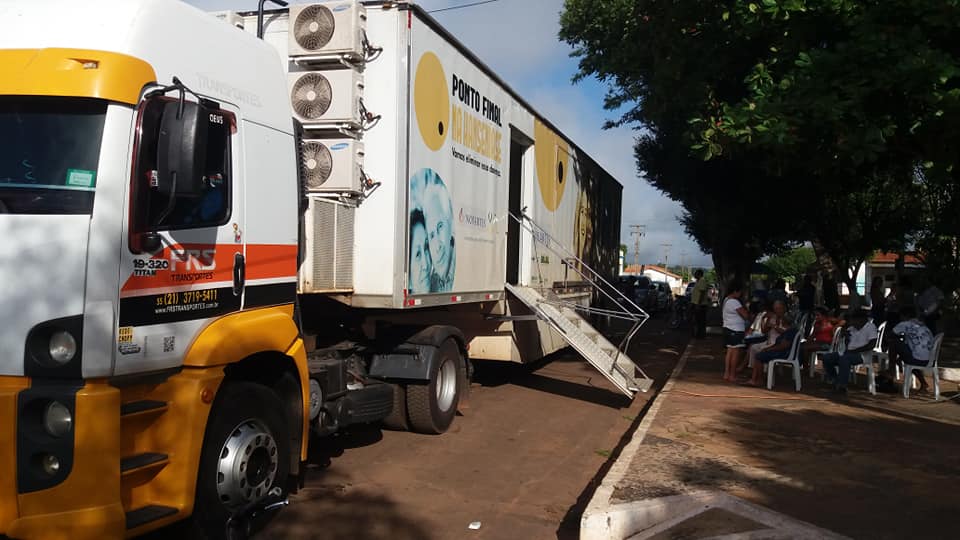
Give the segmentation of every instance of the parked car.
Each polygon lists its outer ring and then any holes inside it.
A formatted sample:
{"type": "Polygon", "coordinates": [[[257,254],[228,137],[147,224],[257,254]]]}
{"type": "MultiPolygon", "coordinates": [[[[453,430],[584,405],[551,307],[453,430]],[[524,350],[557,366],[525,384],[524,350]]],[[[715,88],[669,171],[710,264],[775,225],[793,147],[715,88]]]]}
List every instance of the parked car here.
{"type": "Polygon", "coordinates": [[[656,287],[649,277],[640,275],[621,275],[618,280],[622,291],[627,297],[632,299],[637,306],[648,312],[650,312],[656,309],[657,295],[656,287]]]}
{"type": "Polygon", "coordinates": [[[671,308],[673,300],[673,292],[668,282],[664,281],[654,281],[650,294],[656,295],[655,304],[655,311],[666,311],[671,308]]]}

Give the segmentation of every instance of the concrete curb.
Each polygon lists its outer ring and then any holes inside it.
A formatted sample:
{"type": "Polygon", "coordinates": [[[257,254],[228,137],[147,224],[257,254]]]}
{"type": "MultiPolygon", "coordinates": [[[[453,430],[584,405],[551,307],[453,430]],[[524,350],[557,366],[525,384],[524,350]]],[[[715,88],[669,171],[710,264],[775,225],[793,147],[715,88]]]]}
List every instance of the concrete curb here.
{"type": "Polygon", "coordinates": [[[611,527],[606,536],[585,536],[581,533],[581,538],[592,538],[642,540],[654,537],[710,509],[721,509],[748,519],[764,527],[753,531],[706,537],[712,539],[744,540],[755,538],[766,540],[776,539],[805,540],[846,540],[846,537],[801,521],[721,492],[709,492],[703,491],[611,506],[607,514],[611,527]]]}
{"type": "Polygon", "coordinates": [[[640,447],[658,412],[665,397],[672,388],[676,378],[682,371],[689,357],[692,344],[688,344],[667,381],[654,400],[630,441],[610,469],[588,504],[581,518],[580,540],[607,540],[613,538],[621,539],[627,537],[624,519],[613,520],[610,511],[612,507],[610,501],[616,486],[623,478],[640,447]]]}
{"type": "Polygon", "coordinates": [[[794,539],[824,539],[841,540],[845,537],[722,492],[696,491],[685,494],[612,505],[611,500],[614,490],[624,477],[655,419],[665,398],[673,387],[677,378],[684,368],[691,354],[691,344],[688,344],[667,381],[654,400],[630,441],[612,466],[589,502],[581,519],[580,540],[639,540],[650,538],[708,510],[718,508],[743,516],[767,528],[754,531],[717,536],[726,540],[771,539],[775,538],[794,539]]]}

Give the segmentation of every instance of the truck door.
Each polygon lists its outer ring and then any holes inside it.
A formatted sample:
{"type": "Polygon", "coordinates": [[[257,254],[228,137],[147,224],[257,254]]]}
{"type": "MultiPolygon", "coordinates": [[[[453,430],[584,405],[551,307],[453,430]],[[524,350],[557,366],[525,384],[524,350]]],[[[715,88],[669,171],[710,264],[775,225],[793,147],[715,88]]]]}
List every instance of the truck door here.
{"type": "Polygon", "coordinates": [[[171,139],[171,129],[163,116],[177,113],[179,103],[173,97],[157,96],[144,100],[138,109],[125,235],[121,261],[116,361],[113,372],[118,375],[163,369],[180,365],[187,348],[201,329],[211,320],[241,309],[245,280],[244,212],[239,124],[236,110],[230,105],[206,102],[198,109],[194,103],[193,131],[186,130],[171,139]],[[185,153],[195,166],[178,172],[176,181],[172,183],[170,152],[185,153]]]}

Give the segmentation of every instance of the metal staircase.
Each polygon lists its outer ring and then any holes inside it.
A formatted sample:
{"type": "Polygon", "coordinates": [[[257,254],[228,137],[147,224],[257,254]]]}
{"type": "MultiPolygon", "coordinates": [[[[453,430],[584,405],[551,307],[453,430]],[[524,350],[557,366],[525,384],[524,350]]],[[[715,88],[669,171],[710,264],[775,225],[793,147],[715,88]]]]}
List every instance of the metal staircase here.
{"type": "Polygon", "coordinates": [[[652,380],[644,376],[636,377],[636,367],[632,360],[604,337],[572,308],[555,306],[550,303],[538,292],[532,288],[507,284],[507,289],[518,299],[526,305],[541,319],[547,322],[576,350],[622,392],[631,398],[637,391],[646,391],[652,386],[652,380]]]}
{"type": "Polygon", "coordinates": [[[583,306],[560,299],[550,290],[539,290],[526,286],[506,284],[506,288],[540,319],[548,323],[568,343],[622,392],[631,398],[636,392],[649,390],[653,382],[633,361],[626,353],[633,337],[649,316],[629,298],[556,240],[524,214],[519,216],[509,213],[510,217],[535,237],[549,239],[541,245],[560,256],[567,268],[574,271],[584,282],[589,283],[600,298],[604,298],[613,306],[609,309],[583,306]],[[579,313],[591,313],[610,318],[624,319],[632,322],[632,326],[618,346],[612,344],[579,313]]]}

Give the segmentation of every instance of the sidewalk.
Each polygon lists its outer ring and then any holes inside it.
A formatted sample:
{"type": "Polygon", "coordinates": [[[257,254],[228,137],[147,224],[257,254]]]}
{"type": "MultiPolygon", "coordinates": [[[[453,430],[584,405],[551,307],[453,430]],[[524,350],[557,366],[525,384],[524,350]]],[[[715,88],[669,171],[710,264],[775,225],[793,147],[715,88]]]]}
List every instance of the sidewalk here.
{"type": "MultiPolygon", "coordinates": [[[[582,538],[833,538],[956,538],[960,480],[960,398],[935,404],[930,396],[905,399],[891,394],[868,395],[861,375],[847,398],[835,398],[818,380],[803,379],[803,392],[795,393],[789,373],[779,374],[773,391],[723,383],[721,340],[712,337],[691,343],[681,363],[592,500],[581,523],[582,538]]],[[[943,382],[943,398],[957,394],[956,383],[943,382]]]]}

